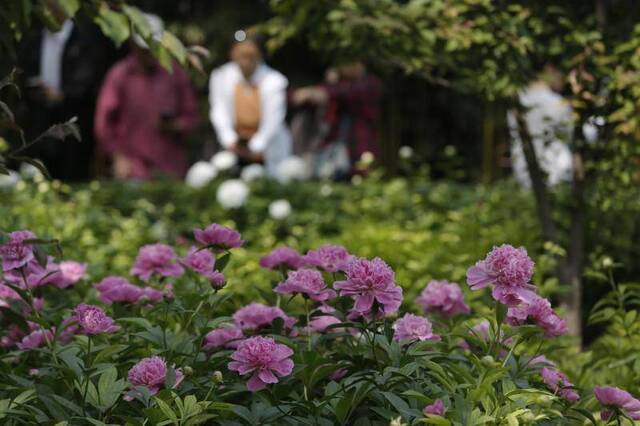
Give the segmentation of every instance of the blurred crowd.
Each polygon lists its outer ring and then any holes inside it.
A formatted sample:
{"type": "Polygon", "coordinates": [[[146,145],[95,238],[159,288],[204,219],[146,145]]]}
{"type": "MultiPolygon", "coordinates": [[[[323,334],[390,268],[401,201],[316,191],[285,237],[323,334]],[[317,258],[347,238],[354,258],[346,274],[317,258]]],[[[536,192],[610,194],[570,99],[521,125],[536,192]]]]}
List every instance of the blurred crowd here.
{"type": "MultiPolygon", "coordinates": [[[[83,141],[79,144],[50,141],[36,144],[29,154],[43,161],[54,178],[65,180],[84,180],[96,177],[144,180],[162,176],[184,179],[190,168],[198,173],[213,174],[199,158],[190,158],[186,141],[202,121],[200,101],[185,71],[175,62],[168,68],[161,65],[142,38],[134,35],[124,49],[116,50],[95,25],[80,19],[67,20],[58,32],[42,29],[26,39],[21,57],[26,87],[26,109],[23,120],[28,138],[33,139],[53,124],[77,117],[83,141]]],[[[381,81],[369,71],[364,63],[354,59],[341,62],[326,70],[324,80],[312,86],[292,88],[286,76],[266,64],[261,39],[238,29],[229,42],[229,62],[213,70],[209,78],[208,115],[211,133],[217,142],[217,150],[233,156],[240,168],[258,164],[265,174],[275,176],[283,164],[303,164],[305,177],[342,180],[364,172],[356,166],[364,160],[372,162],[381,155],[379,129],[383,87],[381,81]]],[[[525,121],[541,166],[551,185],[571,179],[572,157],[566,142],[573,129],[571,108],[559,93],[557,86],[563,79],[551,65],[520,94],[525,121]]],[[[512,141],[510,163],[516,179],[524,186],[530,185],[518,124],[511,112],[508,118],[512,141]]],[[[153,39],[160,41],[165,25],[158,16],[147,16],[153,39]]]]}
{"type": "MultiPolygon", "coordinates": [[[[93,23],[68,19],[59,31],[40,30],[27,40],[21,58],[27,91],[24,121],[28,137],[33,139],[53,124],[63,122],[77,115],[83,143],[48,141],[35,145],[29,154],[43,161],[54,178],[66,180],[85,180],[96,176],[144,180],[160,176],[183,178],[190,167],[186,141],[201,121],[199,100],[186,72],[174,61],[170,70],[160,64],[142,38],[134,35],[125,48],[117,51],[93,23]]],[[[327,71],[325,81],[313,86],[292,89],[286,77],[265,63],[263,47],[260,39],[238,29],[230,41],[229,62],[211,71],[209,87],[209,120],[219,149],[234,153],[240,166],[260,164],[267,175],[274,175],[279,164],[293,157],[305,162],[309,177],[343,179],[354,173],[354,163],[365,153],[378,154],[378,128],[382,86],[380,80],[368,72],[364,64],[356,61],[340,64],[327,71]]],[[[165,27],[159,17],[148,14],[147,18],[154,38],[159,41],[165,27]]]]}

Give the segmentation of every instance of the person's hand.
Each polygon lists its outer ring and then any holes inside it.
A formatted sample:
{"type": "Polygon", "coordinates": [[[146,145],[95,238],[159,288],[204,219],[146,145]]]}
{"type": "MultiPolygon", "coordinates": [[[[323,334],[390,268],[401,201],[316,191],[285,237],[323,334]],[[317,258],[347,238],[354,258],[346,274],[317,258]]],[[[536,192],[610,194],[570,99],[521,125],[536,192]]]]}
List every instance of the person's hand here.
{"type": "Polygon", "coordinates": [[[59,90],[49,86],[45,84],[43,84],[43,89],[46,100],[51,104],[53,104],[61,102],[64,98],[64,97],[63,93],[59,90]]]}
{"type": "Polygon", "coordinates": [[[130,175],[132,168],[132,164],[130,160],[126,157],[120,154],[115,154],[113,160],[113,164],[112,168],[113,174],[116,179],[127,179],[130,175]]]}

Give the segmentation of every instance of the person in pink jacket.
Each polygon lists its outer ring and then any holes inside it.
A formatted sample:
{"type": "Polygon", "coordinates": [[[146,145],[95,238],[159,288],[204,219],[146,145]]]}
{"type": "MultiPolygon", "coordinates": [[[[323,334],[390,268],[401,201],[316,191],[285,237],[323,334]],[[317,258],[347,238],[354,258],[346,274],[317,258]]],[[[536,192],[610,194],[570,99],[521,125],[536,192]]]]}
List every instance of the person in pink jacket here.
{"type": "MultiPolygon", "coordinates": [[[[98,99],[95,120],[95,133],[99,149],[112,159],[113,176],[120,179],[148,179],[156,175],[166,175],[181,178],[187,170],[187,155],[183,142],[186,135],[196,127],[198,120],[196,95],[185,72],[175,63],[171,72],[162,67],[151,54],[141,39],[134,39],[131,53],[113,66],[106,76],[98,99]]],[[[162,34],[162,24],[158,17],[148,15],[149,22],[158,36],[162,34]]]]}

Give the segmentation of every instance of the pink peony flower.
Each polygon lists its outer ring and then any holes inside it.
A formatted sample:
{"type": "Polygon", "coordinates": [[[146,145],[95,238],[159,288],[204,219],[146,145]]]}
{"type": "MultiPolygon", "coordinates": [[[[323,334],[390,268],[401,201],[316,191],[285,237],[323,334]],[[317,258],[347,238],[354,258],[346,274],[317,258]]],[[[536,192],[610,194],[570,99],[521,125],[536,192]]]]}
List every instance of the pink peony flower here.
{"type": "Polygon", "coordinates": [[[11,300],[22,300],[18,293],[8,286],[0,283],[0,308],[9,308],[11,300]]]}
{"type": "Polygon", "coordinates": [[[309,250],[303,259],[307,266],[313,266],[321,269],[327,272],[332,272],[345,271],[348,265],[353,258],[344,247],[337,245],[324,245],[315,250],[309,250]]]}
{"type": "Polygon", "coordinates": [[[423,411],[425,414],[429,414],[441,416],[444,414],[445,410],[444,404],[442,400],[441,399],[437,399],[431,404],[424,407],[423,411]]]}
{"type": "Polygon", "coordinates": [[[469,306],[465,303],[463,294],[457,283],[451,283],[447,281],[431,281],[422,292],[420,297],[415,301],[424,308],[425,313],[430,312],[438,312],[447,317],[451,317],[460,314],[468,314],[470,310],[469,306]]]}
{"type": "Polygon", "coordinates": [[[594,394],[599,402],[606,408],[601,411],[601,418],[606,421],[611,418],[615,411],[620,410],[634,420],[640,420],[640,401],[626,391],[615,387],[604,386],[602,387],[594,387],[594,394]]]}
{"type": "Polygon", "coordinates": [[[540,373],[544,382],[551,391],[571,402],[577,402],[580,398],[576,391],[573,388],[573,384],[568,379],[566,375],[553,368],[543,367],[540,373]]]}
{"type": "Polygon", "coordinates": [[[254,330],[270,325],[276,318],[280,318],[284,320],[284,324],[286,328],[292,328],[296,320],[293,318],[287,316],[280,308],[267,306],[259,303],[253,303],[237,310],[233,315],[233,319],[237,327],[243,330],[251,329],[254,330]]]}
{"type": "Polygon", "coordinates": [[[6,272],[15,269],[21,268],[34,259],[34,255],[32,245],[23,243],[25,240],[36,239],[36,236],[31,231],[25,230],[12,232],[8,234],[9,240],[0,246],[0,256],[2,259],[2,269],[6,272]]]}
{"type": "Polygon", "coordinates": [[[398,310],[402,302],[402,289],[394,283],[395,275],[392,269],[383,261],[379,258],[368,260],[364,258],[358,258],[349,263],[346,272],[346,280],[334,282],[334,288],[340,290],[340,296],[350,296],[355,300],[351,317],[360,315],[365,316],[370,316],[374,307],[374,302],[378,302],[380,309],[384,315],[392,314],[398,310]]]}
{"type": "Polygon", "coordinates": [[[137,302],[145,303],[143,302],[152,303],[156,303],[160,301],[164,298],[164,293],[161,291],[151,287],[143,287],[141,295],[137,302]]]}
{"type": "Polygon", "coordinates": [[[277,269],[281,268],[292,269],[297,269],[303,266],[305,262],[304,261],[302,255],[295,250],[288,247],[279,247],[272,250],[270,254],[262,257],[260,260],[260,267],[267,269],[277,269]]]}
{"type": "MultiPolygon", "coordinates": [[[[146,387],[151,395],[155,395],[165,384],[167,369],[166,361],[162,357],[154,356],[142,359],[129,370],[128,375],[128,380],[132,386],[137,387],[142,386],[146,387]]],[[[177,388],[185,377],[180,369],[175,369],[175,383],[173,388],[177,388]]],[[[132,391],[125,396],[125,400],[132,400],[136,392],[132,391]]]]}
{"type": "Polygon", "coordinates": [[[114,302],[133,303],[137,303],[142,295],[143,291],[140,287],[134,285],[124,278],[115,276],[108,276],[99,283],[93,286],[100,292],[100,302],[107,304],[111,304],[114,302]]]}
{"type": "Polygon", "coordinates": [[[207,275],[212,272],[213,272],[215,264],[215,259],[213,255],[210,251],[206,250],[200,250],[195,247],[191,247],[184,259],[183,258],[182,263],[188,268],[202,275],[207,275]]]}
{"type": "Polygon", "coordinates": [[[395,321],[393,325],[394,333],[393,339],[398,342],[406,342],[432,340],[440,340],[440,336],[432,334],[432,324],[427,318],[408,313],[406,313],[403,317],[395,321]]]}
{"type": "Polygon", "coordinates": [[[553,310],[549,301],[536,295],[528,303],[524,303],[517,307],[513,307],[509,308],[507,313],[506,322],[511,325],[521,325],[530,319],[543,329],[546,337],[556,337],[567,333],[567,326],[566,321],[560,318],[553,310]]]}
{"type": "Polygon", "coordinates": [[[163,244],[150,244],[142,247],[139,251],[133,266],[130,271],[131,275],[138,276],[143,280],[147,281],[155,274],[166,277],[176,277],[183,274],[183,268],[176,261],[177,257],[175,251],[170,246],[163,244]]]}
{"type": "Polygon", "coordinates": [[[535,296],[535,287],[529,283],[533,274],[534,264],[524,248],[516,248],[506,244],[498,247],[494,247],[484,260],[478,262],[467,271],[467,281],[472,291],[494,284],[492,295],[494,299],[509,306],[515,306],[522,302],[527,302],[535,296]]]}
{"type": "Polygon", "coordinates": [[[245,337],[241,329],[234,326],[229,326],[211,330],[205,337],[205,342],[202,349],[206,351],[213,349],[222,347],[227,348],[236,348],[240,342],[245,337]]]}
{"type": "MultiPolygon", "coordinates": [[[[335,316],[329,315],[322,315],[311,318],[305,332],[311,331],[320,333],[325,332],[328,327],[332,325],[341,323],[340,319],[336,318],[335,316]]],[[[337,331],[339,330],[333,327],[332,331],[337,331]]]]}
{"type": "Polygon", "coordinates": [[[255,336],[240,342],[237,349],[231,356],[233,360],[228,365],[229,370],[237,371],[240,375],[252,374],[247,383],[248,391],[255,392],[264,388],[269,384],[278,383],[278,377],[283,377],[291,374],[294,364],[290,358],[294,352],[287,346],[282,344],[278,344],[271,338],[259,336],[255,336]]]}
{"type": "Polygon", "coordinates": [[[217,271],[213,271],[208,277],[210,281],[212,288],[216,289],[220,289],[224,287],[226,283],[226,279],[225,277],[221,272],[217,271]]]}
{"type": "Polygon", "coordinates": [[[86,264],[73,261],[63,261],[58,266],[59,273],[55,275],[52,283],[59,288],[67,288],[81,280],[86,274],[87,266],[86,264]]]}
{"type": "Polygon", "coordinates": [[[195,239],[204,246],[211,246],[219,251],[223,251],[242,246],[244,243],[239,232],[230,228],[215,223],[208,226],[204,229],[199,229],[197,228],[193,230],[195,239]]]}
{"type": "Polygon", "coordinates": [[[103,333],[112,333],[117,331],[121,328],[114,324],[112,318],[107,315],[101,308],[93,305],[83,304],[79,304],[73,311],[75,320],[84,334],[93,335],[103,333]]]}
{"type": "Polygon", "coordinates": [[[37,329],[33,331],[22,339],[18,344],[17,342],[17,347],[22,350],[34,349],[45,345],[49,342],[53,342],[54,333],[50,330],[37,329]]]}
{"type": "MultiPolygon", "coordinates": [[[[55,285],[62,280],[62,275],[58,264],[56,264],[53,257],[49,256],[47,259],[46,267],[43,267],[35,260],[28,263],[24,268],[24,274],[26,277],[26,283],[29,288],[33,288],[51,284],[55,285]]],[[[24,287],[24,280],[21,276],[18,277],[17,271],[12,271],[13,273],[9,274],[9,278],[18,283],[22,287],[24,287]]]]}
{"type": "Polygon", "coordinates": [[[328,299],[336,297],[336,291],[327,288],[321,273],[314,270],[302,269],[297,271],[290,271],[285,281],[277,285],[274,289],[275,293],[285,294],[292,294],[299,293],[315,301],[325,302],[328,299]]]}

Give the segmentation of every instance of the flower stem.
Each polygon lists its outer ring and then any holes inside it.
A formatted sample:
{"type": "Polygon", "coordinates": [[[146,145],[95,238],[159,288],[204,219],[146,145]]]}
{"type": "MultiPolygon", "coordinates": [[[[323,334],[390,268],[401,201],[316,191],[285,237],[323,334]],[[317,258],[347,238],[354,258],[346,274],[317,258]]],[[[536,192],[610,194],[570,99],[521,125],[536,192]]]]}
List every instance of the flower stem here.
{"type": "Polygon", "coordinates": [[[85,384],[83,392],[82,404],[83,416],[86,416],[86,397],[88,392],[88,388],[90,377],[88,373],[89,369],[89,361],[91,350],[91,335],[87,335],[88,339],[86,356],[85,363],[85,384]]]}

